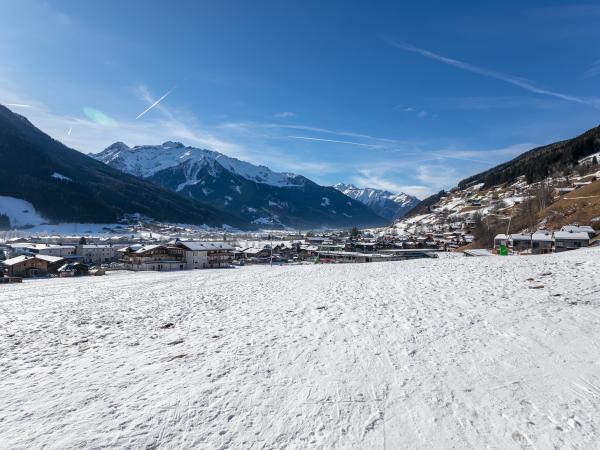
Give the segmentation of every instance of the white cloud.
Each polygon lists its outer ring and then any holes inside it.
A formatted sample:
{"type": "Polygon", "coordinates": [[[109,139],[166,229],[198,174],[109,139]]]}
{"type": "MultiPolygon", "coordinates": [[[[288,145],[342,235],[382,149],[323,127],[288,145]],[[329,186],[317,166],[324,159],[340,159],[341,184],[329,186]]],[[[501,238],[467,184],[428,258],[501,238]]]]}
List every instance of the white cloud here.
{"type": "Polygon", "coordinates": [[[275,114],[275,117],[280,118],[289,118],[294,117],[297,115],[293,112],[287,111],[283,112],[282,112],[275,114]]]}
{"type": "Polygon", "coordinates": [[[600,60],[597,60],[589,66],[587,70],[584,73],[584,78],[588,78],[595,77],[599,75],[600,75],[600,60]]]}

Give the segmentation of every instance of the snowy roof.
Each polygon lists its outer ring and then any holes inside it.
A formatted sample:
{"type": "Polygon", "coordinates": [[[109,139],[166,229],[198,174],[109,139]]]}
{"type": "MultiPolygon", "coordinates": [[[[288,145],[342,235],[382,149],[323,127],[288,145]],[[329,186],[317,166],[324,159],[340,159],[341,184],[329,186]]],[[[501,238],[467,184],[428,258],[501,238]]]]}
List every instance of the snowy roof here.
{"type": "Polygon", "coordinates": [[[252,255],[257,254],[266,249],[263,248],[249,248],[245,250],[242,252],[248,254],[252,255]]]}
{"type": "Polygon", "coordinates": [[[591,233],[595,234],[595,230],[590,226],[589,226],[588,226],[566,225],[568,226],[563,226],[560,231],[572,233],[584,232],[585,233],[591,233]]]}
{"type": "Polygon", "coordinates": [[[40,254],[38,254],[34,256],[34,258],[46,261],[50,263],[53,263],[58,262],[64,260],[64,258],[56,256],[52,256],[40,254]]]}
{"type": "Polygon", "coordinates": [[[31,257],[22,255],[12,258],[0,262],[5,266],[12,266],[16,264],[18,264],[28,259],[33,258],[31,257]]]}
{"type": "Polygon", "coordinates": [[[234,248],[228,244],[222,242],[200,241],[180,241],[178,244],[189,250],[194,251],[224,250],[234,250],[234,248]]]}
{"type": "Polygon", "coordinates": [[[511,238],[514,242],[516,240],[518,241],[531,240],[531,235],[529,234],[513,234],[512,233],[511,238]]]}
{"type": "Polygon", "coordinates": [[[554,239],[571,240],[584,240],[589,241],[589,236],[587,233],[583,232],[571,232],[562,231],[558,231],[554,232],[554,239]]]}
{"type": "Polygon", "coordinates": [[[553,239],[551,234],[544,233],[540,232],[535,232],[531,237],[532,240],[538,241],[542,241],[551,242],[552,240],[553,239]]]}
{"type": "Polygon", "coordinates": [[[500,234],[496,235],[494,239],[497,240],[504,240],[508,239],[508,236],[505,234],[500,234]]]}
{"type": "Polygon", "coordinates": [[[86,249],[104,249],[113,248],[112,245],[104,244],[84,244],[86,245],[82,245],[79,247],[86,249]]]}
{"type": "MultiPolygon", "coordinates": [[[[143,246],[136,250],[134,250],[134,253],[143,253],[147,251],[153,250],[157,248],[162,247],[162,245],[146,245],[148,246],[143,246]]],[[[132,249],[133,251],[133,247],[132,245],[132,249]]]]}
{"type": "Polygon", "coordinates": [[[52,263],[58,262],[64,260],[64,258],[60,257],[45,255],[40,255],[38,254],[34,256],[27,256],[23,255],[19,256],[3,261],[2,264],[6,266],[10,266],[21,263],[29,259],[35,258],[36,259],[42,260],[47,262],[52,263]]]}

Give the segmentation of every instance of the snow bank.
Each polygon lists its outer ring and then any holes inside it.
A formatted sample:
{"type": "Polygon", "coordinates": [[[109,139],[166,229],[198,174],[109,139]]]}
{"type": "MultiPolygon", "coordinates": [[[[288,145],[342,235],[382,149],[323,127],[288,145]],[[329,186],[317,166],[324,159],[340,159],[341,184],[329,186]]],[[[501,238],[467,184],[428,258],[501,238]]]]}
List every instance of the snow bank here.
{"type": "Polygon", "coordinates": [[[460,257],[358,265],[325,265],[268,267],[169,273],[112,274],[107,277],[45,280],[1,287],[0,303],[3,319],[0,343],[0,441],[5,448],[145,447],[224,448],[594,448],[600,438],[600,280],[600,250],[590,249],[548,256],[471,258],[460,257]]]}

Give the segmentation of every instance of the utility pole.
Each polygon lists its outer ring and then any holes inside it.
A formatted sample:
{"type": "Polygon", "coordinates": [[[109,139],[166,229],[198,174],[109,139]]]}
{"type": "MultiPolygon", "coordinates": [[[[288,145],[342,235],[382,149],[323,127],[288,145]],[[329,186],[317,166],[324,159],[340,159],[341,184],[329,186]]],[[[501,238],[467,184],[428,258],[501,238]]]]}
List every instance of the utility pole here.
{"type": "Polygon", "coordinates": [[[270,267],[272,267],[273,259],[273,240],[272,231],[270,234],[270,267]]]}

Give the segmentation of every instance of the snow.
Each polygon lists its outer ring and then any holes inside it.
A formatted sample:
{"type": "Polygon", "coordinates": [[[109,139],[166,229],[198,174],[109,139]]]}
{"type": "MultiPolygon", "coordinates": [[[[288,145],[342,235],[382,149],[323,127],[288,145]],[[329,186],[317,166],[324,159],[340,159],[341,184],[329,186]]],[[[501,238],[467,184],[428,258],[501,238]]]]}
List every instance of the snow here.
{"type": "Polygon", "coordinates": [[[321,206],[324,207],[330,206],[330,199],[327,197],[322,197],[321,206]]]}
{"type": "MultiPolygon", "coordinates": [[[[168,141],[160,145],[146,145],[130,147],[121,142],[114,143],[102,152],[91,156],[105,163],[137,176],[149,177],[165,169],[183,165],[186,181],[178,185],[177,190],[181,190],[186,186],[198,183],[197,177],[200,170],[206,167],[216,176],[217,165],[246,179],[259,183],[280,187],[302,187],[305,183],[294,174],[275,172],[264,166],[258,166],[225,155],[211,150],[187,147],[180,143],[168,141]]],[[[240,187],[236,185],[236,191],[241,192],[240,187]]]]}
{"type": "Polygon", "coordinates": [[[600,351],[599,248],[542,256],[469,258],[460,257],[355,265],[257,266],[228,270],[205,270],[171,273],[114,273],[101,277],[42,280],[1,287],[2,335],[0,342],[0,441],[5,448],[155,448],[500,448],[595,448],[600,438],[600,351]]]}
{"type": "Polygon", "coordinates": [[[60,179],[58,180],[65,181],[73,181],[72,179],[68,177],[57,172],[55,172],[50,176],[53,178],[60,179]]]}
{"type": "Polygon", "coordinates": [[[40,225],[47,221],[37,212],[32,204],[24,200],[8,196],[0,196],[0,214],[4,214],[8,215],[10,221],[11,227],[16,228],[33,225],[40,225]]]}
{"type": "Polygon", "coordinates": [[[388,191],[371,188],[359,188],[353,184],[337,183],[333,187],[351,198],[369,206],[382,205],[387,201],[391,201],[404,207],[418,203],[418,199],[403,193],[394,194],[388,191]]]}

